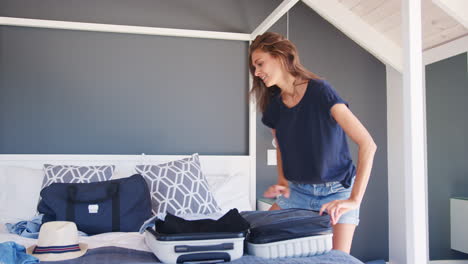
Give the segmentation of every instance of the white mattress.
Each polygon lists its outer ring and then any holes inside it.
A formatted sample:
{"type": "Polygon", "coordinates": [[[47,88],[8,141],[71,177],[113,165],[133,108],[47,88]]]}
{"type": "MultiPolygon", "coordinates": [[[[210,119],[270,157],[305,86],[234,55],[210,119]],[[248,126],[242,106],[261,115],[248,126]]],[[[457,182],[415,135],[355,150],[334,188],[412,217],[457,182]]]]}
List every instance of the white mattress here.
{"type": "MultiPolygon", "coordinates": [[[[112,246],[126,248],[143,251],[151,251],[147,246],[144,240],[144,234],[140,234],[137,232],[114,232],[110,233],[106,233],[87,237],[80,236],[79,241],[81,243],[86,243],[90,249],[95,248],[112,246]]],[[[32,239],[9,233],[5,226],[5,223],[0,223],[0,243],[9,241],[13,241],[28,248],[30,246],[37,244],[37,239],[32,239]]]]}

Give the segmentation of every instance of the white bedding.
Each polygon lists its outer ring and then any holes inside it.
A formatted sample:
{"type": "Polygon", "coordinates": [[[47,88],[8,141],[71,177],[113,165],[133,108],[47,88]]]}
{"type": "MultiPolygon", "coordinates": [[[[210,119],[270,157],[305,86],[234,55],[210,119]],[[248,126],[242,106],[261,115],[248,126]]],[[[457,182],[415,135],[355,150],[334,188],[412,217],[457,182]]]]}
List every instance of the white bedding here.
{"type": "MultiPolygon", "coordinates": [[[[143,251],[151,251],[146,245],[144,241],[144,234],[140,234],[137,232],[113,232],[111,233],[107,233],[86,237],[80,235],[79,242],[88,244],[89,249],[95,248],[112,246],[125,248],[143,251]]],[[[37,239],[33,239],[19,236],[19,235],[9,233],[5,226],[5,223],[0,223],[0,243],[9,241],[13,241],[28,248],[30,246],[37,244],[37,239]]]]}
{"type": "MultiPolygon", "coordinates": [[[[26,247],[37,244],[37,240],[23,237],[8,233],[5,223],[15,223],[19,221],[31,219],[36,212],[35,208],[39,198],[40,183],[42,182],[43,173],[42,168],[44,164],[63,164],[86,165],[112,164],[116,165],[116,174],[112,178],[120,178],[132,175],[135,165],[144,163],[155,164],[177,159],[184,156],[153,156],[89,155],[0,155],[0,177],[0,199],[0,242],[13,241],[26,247]]],[[[216,201],[224,213],[233,208],[238,208],[239,211],[251,210],[255,201],[255,195],[250,173],[250,161],[248,156],[200,156],[203,171],[208,181],[216,201]]],[[[91,249],[101,247],[113,246],[145,251],[150,251],[144,241],[144,235],[135,232],[129,233],[116,232],[96,235],[89,237],[80,237],[80,242],[87,243],[91,249]]]]}
{"type": "MultiPolygon", "coordinates": [[[[230,177],[224,177],[217,179],[214,177],[208,177],[210,184],[215,187],[213,193],[221,208],[223,213],[224,213],[233,208],[237,208],[241,211],[247,210],[251,210],[248,198],[244,192],[237,190],[237,187],[242,178],[232,174],[230,177]]],[[[88,244],[90,249],[95,248],[112,246],[144,251],[151,251],[144,242],[144,234],[140,234],[137,232],[112,232],[86,237],[80,237],[80,242],[88,244]]],[[[26,238],[15,234],[10,234],[6,228],[4,221],[0,221],[0,243],[11,241],[15,242],[26,247],[26,248],[37,243],[37,239],[26,238]]]]}

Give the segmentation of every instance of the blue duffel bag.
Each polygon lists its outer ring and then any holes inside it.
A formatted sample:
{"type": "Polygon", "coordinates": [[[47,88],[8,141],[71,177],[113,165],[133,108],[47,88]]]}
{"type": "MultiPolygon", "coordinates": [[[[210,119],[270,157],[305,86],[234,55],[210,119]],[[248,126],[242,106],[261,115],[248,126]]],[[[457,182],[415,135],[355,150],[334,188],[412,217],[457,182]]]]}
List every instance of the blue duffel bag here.
{"type": "Polygon", "coordinates": [[[41,195],[42,199],[38,206],[38,211],[43,214],[43,223],[51,221],[68,221],[75,222],[79,230],[89,234],[96,234],[108,232],[137,232],[144,221],[151,217],[151,200],[149,190],[145,181],[141,175],[136,174],[131,177],[107,181],[90,183],[54,183],[42,190],[41,195]]]}

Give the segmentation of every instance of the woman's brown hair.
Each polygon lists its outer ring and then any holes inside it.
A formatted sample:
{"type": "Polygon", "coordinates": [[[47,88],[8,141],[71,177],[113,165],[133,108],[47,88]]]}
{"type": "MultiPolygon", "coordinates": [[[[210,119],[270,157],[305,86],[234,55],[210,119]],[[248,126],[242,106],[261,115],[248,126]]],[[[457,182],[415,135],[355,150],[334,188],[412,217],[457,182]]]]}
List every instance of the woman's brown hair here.
{"type": "Polygon", "coordinates": [[[254,51],[259,49],[270,54],[275,58],[279,58],[285,67],[286,70],[293,76],[303,80],[320,79],[320,77],[306,69],[300,62],[298,52],[296,46],[290,41],[280,34],[272,32],[268,32],[257,36],[250,46],[249,51],[249,66],[253,79],[252,89],[250,92],[250,98],[255,97],[255,101],[259,110],[264,113],[271,97],[275,92],[275,88],[279,89],[275,86],[267,88],[260,77],[255,76],[255,68],[252,62],[252,54],[254,51]]]}

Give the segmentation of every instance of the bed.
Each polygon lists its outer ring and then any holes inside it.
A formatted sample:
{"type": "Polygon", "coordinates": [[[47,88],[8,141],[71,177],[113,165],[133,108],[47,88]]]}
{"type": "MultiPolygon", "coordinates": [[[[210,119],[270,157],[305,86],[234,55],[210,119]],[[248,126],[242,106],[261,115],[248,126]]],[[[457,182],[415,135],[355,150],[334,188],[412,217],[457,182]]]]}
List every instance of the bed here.
{"type": "MultiPolygon", "coordinates": [[[[43,168],[44,164],[89,166],[94,165],[115,165],[112,179],[127,177],[133,174],[135,166],[146,164],[159,164],[188,157],[189,156],[135,155],[0,155],[0,202],[3,203],[0,212],[0,242],[13,241],[26,247],[37,244],[37,240],[9,233],[5,226],[6,222],[13,223],[17,221],[30,219],[34,216],[35,206],[39,198],[40,185],[44,178],[43,168]]],[[[213,195],[222,211],[226,212],[232,208],[236,208],[240,211],[255,209],[255,180],[251,173],[251,161],[249,156],[200,156],[201,169],[208,182],[213,195]]],[[[88,244],[89,249],[86,255],[75,260],[52,263],[116,263],[116,259],[120,263],[150,263],[158,261],[144,242],[144,235],[136,232],[112,232],[86,237],[80,237],[80,242],[88,244]]],[[[288,258],[287,263],[363,263],[349,255],[334,250],[324,255],[305,258],[288,258]]],[[[286,263],[285,259],[268,260],[246,255],[232,263],[286,263]]]]}

